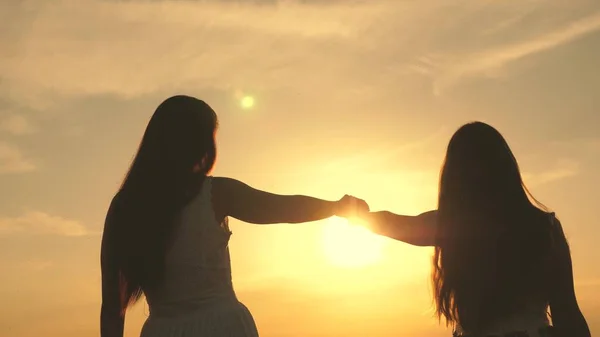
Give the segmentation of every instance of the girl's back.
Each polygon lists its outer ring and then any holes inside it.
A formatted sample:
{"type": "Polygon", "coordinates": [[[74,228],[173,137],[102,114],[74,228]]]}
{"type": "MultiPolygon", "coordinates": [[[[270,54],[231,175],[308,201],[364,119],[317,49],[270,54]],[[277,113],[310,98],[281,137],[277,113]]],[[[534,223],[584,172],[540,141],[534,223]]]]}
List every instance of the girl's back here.
{"type": "Polygon", "coordinates": [[[469,334],[475,332],[486,335],[502,335],[510,332],[521,331],[528,332],[528,336],[538,336],[538,330],[549,325],[547,311],[550,298],[553,262],[553,233],[554,215],[535,208],[517,218],[509,216],[498,219],[497,232],[465,238],[465,245],[448,247],[445,257],[461,262],[454,264],[447,263],[444,273],[447,277],[445,286],[454,288],[452,295],[456,305],[456,315],[459,319],[456,329],[459,333],[469,334]]]}
{"type": "Polygon", "coordinates": [[[209,176],[216,159],[216,144],[215,137],[218,124],[216,113],[205,102],[189,96],[178,95],[169,98],[159,105],[149,122],[135,157],[121,187],[113,199],[107,213],[101,247],[102,299],[100,331],[102,336],[123,336],[125,311],[145,294],[150,305],[150,314],[141,336],[236,336],[253,337],[259,335],[253,320],[246,307],[237,300],[232,285],[228,245],[230,234],[227,224],[228,217],[255,224],[300,223],[321,220],[335,215],[347,217],[360,211],[369,211],[365,201],[347,195],[334,202],[302,195],[278,195],[253,188],[235,179],[209,176]]]}
{"type": "Polygon", "coordinates": [[[150,315],[143,328],[142,337],[163,336],[222,336],[226,335],[257,336],[255,323],[247,308],[238,301],[232,286],[230,258],[228,244],[231,233],[228,227],[226,217],[218,219],[213,209],[212,200],[212,177],[207,176],[200,191],[183,209],[177,218],[173,238],[166,255],[163,279],[155,288],[144,289],[150,309],[150,315]]]}
{"type": "Polygon", "coordinates": [[[228,228],[226,219],[216,219],[213,210],[211,201],[212,177],[207,177],[200,191],[181,212],[176,221],[173,239],[166,254],[164,278],[157,288],[144,290],[150,306],[151,315],[174,315],[215,299],[235,299],[231,279],[231,273],[228,243],[231,233],[228,228]]]}
{"type": "Polygon", "coordinates": [[[435,247],[432,277],[437,317],[457,329],[457,334],[501,336],[505,333],[514,333],[518,336],[539,336],[538,329],[548,329],[547,308],[551,308],[552,322],[559,336],[589,336],[589,330],[577,304],[573,286],[573,275],[569,247],[559,222],[529,192],[523,182],[517,161],[502,135],[491,126],[479,121],[464,125],[454,133],[448,145],[445,160],[441,170],[437,210],[414,217],[401,216],[384,212],[372,215],[375,232],[417,245],[435,247]],[[519,335],[519,330],[527,333],[519,335]]]}
{"type": "Polygon", "coordinates": [[[400,215],[385,211],[369,213],[368,217],[370,228],[375,233],[418,246],[435,246],[433,279],[435,305],[440,319],[444,319],[448,325],[455,328],[454,336],[473,337],[507,336],[518,337],[589,337],[590,333],[585,319],[579,308],[574,290],[572,265],[569,246],[559,221],[553,214],[534,209],[527,221],[503,222],[513,224],[494,238],[476,233],[470,237],[456,235],[444,244],[439,232],[444,230],[439,211],[429,211],[416,216],[400,215]],[[548,320],[550,312],[553,326],[548,320]]]}

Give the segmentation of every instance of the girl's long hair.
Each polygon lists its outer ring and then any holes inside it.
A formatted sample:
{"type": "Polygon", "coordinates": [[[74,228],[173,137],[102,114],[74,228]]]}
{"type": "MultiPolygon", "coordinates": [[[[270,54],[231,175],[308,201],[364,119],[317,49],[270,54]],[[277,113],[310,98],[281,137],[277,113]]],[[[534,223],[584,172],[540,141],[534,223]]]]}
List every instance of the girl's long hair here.
{"type": "Polygon", "coordinates": [[[535,200],[524,185],[517,162],[506,141],[498,131],[486,123],[474,122],[462,126],[453,136],[449,143],[440,179],[438,206],[439,211],[437,239],[433,262],[432,278],[437,317],[445,319],[446,325],[459,326],[474,333],[497,319],[511,314],[529,303],[548,303],[547,275],[550,252],[549,217],[545,207],[535,200]]]}
{"type": "Polygon", "coordinates": [[[138,301],[144,291],[162,281],[166,251],[174,230],[176,218],[182,208],[198,193],[205,178],[212,168],[216,158],[215,133],[218,125],[216,114],[207,103],[192,97],[180,95],[168,98],[158,106],[149,122],[134,160],[114,200],[111,246],[114,263],[118,268],[122,315],[128,306],[138,301]]]}

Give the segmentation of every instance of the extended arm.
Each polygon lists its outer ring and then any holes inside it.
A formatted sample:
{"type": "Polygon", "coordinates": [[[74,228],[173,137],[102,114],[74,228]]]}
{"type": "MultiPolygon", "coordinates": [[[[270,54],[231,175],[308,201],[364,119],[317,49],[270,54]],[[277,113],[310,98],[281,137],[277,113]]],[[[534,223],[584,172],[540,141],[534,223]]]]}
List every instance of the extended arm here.
{"type": "Polygon", "coordinates": [[[114,214],[114,200],[109,209],[105,223],[101,247],[101,262],[102,284],[102,300],[100,324],[100,333],[101,337],[123,337],[124,323],[124,317],[121,313],[121,309],[119,291],[119,287],[118,270],[114,262],[113,236],[114,225],[112,221],[114,214]]]}
{"type": "Polygon", "coordinates": [[[554,239],[556,251],[554,265],[554,274],[552,278],[552,286],[550,300],[550,308],[552,317],[552,321],[557,333],[557,337],[590,337],[591,335],[588,325],[578,305],[574,288],[572,263],[569,246],[559,221],[555,219],[554,234],[554,239]]]}
{"type": "Polygon", "coordinates": [[[358,212],[364,209],[368,212],[368,207],[364,201],[351,197],[345,197],[336,202],[300,195],[281,195],[265,192],[251,187],[237,180],[229,178],[213,178],[212,186],[213,200],[213,207],[217,216],[230,216],[242,221],[257,224],[292,223],[298,223],[315,221],[327,218],[334,215],[346,216],[353,202],[358,212]]]}
{"type": "Polygon", "coordinates": [[[408,216],[395,214],[387,211],[373,212],[369,213],[365,218],[371,231],[377,234],[418,246],[434,246],[437,223],[437,211],[433,210],[421,214],[417,216],[408,216]]]}

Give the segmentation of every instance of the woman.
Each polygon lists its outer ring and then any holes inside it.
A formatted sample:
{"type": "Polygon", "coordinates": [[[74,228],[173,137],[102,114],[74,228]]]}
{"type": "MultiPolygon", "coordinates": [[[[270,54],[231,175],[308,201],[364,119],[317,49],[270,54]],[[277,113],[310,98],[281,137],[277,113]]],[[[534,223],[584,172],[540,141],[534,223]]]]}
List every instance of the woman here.
{"type": "Polygon", "coordinates": [[[573,285],[573,275],[569,247],[559,221],[532,197],[523,183],[516,159],[501,134],[490,126],[479,121],[462,126],[454,135],[449,143],[440,179],[438,209],[414,217],[397,215],[389,212],[371,212],[367,217],[375,233],[419,246],[435,246],[432,276],[437,317],[453,327],[455,336],[551,336],[590,337],[590,331],[577,303],[573,285]],[[549,327],[547,312],[549,306],[554,328],[549,327]]]}
{"type": "Polygon", "coordinates": [[[229,216],[254,224],[297,223],[319,220],[335,215],[345,216],[355,212],[368,211],[368,205],[363,201],[347,195],[335,203],[305,196],[283,196],[260,191],[234,179],[209,176],[216,158],[215,134],[217,127],[216,113],[203,101],[187,96],[174,96],[164,101],[156,110],[147,127],[137,154],[120,189],[111,202],[104,229],[101,252],[102,284],[101,337],[123,337],[125,310],[144,294],[149,304],[150,314],[142,330],[142,337],[192,336],[197,337],[251,337],[259,336],[254,322],[246,307],[237,300],[232,285],[228,245],[230,234],[227,222],[229,216]]]}

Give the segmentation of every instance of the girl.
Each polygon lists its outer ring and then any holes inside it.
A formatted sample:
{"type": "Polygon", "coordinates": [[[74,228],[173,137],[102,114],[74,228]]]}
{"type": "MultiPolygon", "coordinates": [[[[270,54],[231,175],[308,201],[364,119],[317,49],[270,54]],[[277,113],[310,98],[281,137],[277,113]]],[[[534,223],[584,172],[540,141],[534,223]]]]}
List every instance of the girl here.
{"type": "Polygon", "coordinates": [[[368,212],[367,203],[347,195],[335,203],[305,196],[283,196],[260,191],[234,179],[211,177],[210,173],[216,158],[215,134],[217,127],[216,113],[203,101],[187,96],[175,96],[164,101],[156,110],[147,127],[137,154],[120,189],[111,202],[106,219],[101,250],[102,288],[101,337],[123,337],[125,310],[144,294],[149,304],[150,314],[142,329],[142,337],[192,336],[197,337],[256,337],[258,333],[253,319],[246,307],[237,300],[232,284],[228,244],[231,233],[226,222],[229,216],[254,224],[298,223],[319,220],[335,215],[347,216],[354,212],[368,212]]]}
{"type": "Polygon", "coordinates": [[[437,317],[453,327],[455,336],[532,336],[590,337],[590,331],[577,303],[573,285],[573,275],[569,247],[560,223],[557,218],[531,196],[522,180],[517,162],[504,138],[492,127],[479,121],[462,126],[450,140],[440,178],[438,210],[427,212],[415,217],[398,215],[388,212],[371,212],[367,217],[375,233],[419,246],[435,246],[432,277],[437,317]],[[549,307],[554,328],[550,328],[546,312],[549,307]]]}

